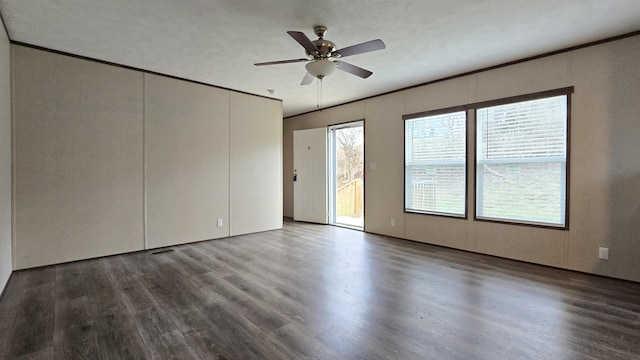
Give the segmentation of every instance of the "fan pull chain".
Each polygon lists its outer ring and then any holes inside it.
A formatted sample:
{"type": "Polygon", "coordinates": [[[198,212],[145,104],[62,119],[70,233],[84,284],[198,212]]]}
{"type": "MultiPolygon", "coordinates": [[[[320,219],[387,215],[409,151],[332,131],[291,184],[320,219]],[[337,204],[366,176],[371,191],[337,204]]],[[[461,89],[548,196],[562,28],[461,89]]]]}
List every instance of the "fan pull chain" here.
{"type": "Polygon", "coordinates": [[[320,108],[322,108],[323,104],[323,79],[320,79],[319,84],[320,82],[320,108]]]}
{"type": "Polygon", "coordinates": [[[316,108],[319,109],[321,109],[323,105],[323,80],[322,78],[318,78],[317,85],[317,104],[316,108]]]}
{"type": "Polygon", "coordinates": [[[321,83],[322,80],[320,78],[319,81],[316,82],[317,93],[316,100],[317,104],[316,108],[319,109],[320,107],[320,103],[321,83]]]}

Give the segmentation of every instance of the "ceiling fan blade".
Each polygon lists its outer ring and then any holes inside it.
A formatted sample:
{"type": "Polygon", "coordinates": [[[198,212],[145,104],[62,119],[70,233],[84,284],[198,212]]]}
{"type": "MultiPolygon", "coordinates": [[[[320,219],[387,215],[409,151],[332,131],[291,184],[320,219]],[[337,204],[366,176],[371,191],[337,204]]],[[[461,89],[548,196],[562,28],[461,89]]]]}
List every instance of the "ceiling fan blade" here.
{"type": "Polygon", "coordinates": [[[301,85],[308,85],[312,83],[315,78],[314,76],[307,72],[304,77],[300,84],[301,85]]]}
{"type": "Polygon", "coordinates": [[[304,58],[300,58],[298,59],[294,59],[277,61],[265,62],[260,63],[256,63],[253,65],[258,66],[272,65],[281,64],[293,63],[302,62],[306,62],[311,60],[304,58]]]}
{"type": "Polygon", "coordinates": [[[386,47],[383,41],[378,39],[354,45],[334,51],[333,54],[339,54],[340,57],[344,57],[364,53],[379,50],[385,49],[386,47]]]}
{"type": "Polygon", "coordinates": [[[363,68],[347,63],[343,61],[336,61],[337,65],[337,69],[341,70],[360,77],[363,78],[367,78],[372,75],[372,72],[363,68]]]}
{"type": "Polygon", "coordinates": [[[287,31],[288,34],[301,45],[311,54],[318,54],[319,52],[318,48],[312,43],[312,42],[304,33],[295,31],[287,31]]]}

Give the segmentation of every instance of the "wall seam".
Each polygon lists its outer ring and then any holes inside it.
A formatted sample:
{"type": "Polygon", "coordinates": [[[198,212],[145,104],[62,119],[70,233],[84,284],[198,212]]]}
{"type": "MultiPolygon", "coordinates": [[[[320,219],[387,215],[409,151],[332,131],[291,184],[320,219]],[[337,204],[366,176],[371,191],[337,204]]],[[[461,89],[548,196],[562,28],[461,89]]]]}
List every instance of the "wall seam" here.
{"type": "Polygon", "coordinates": [[[16,239],[15,233],[16,231],[16,218],[15,214],[16,210],[16,191],[15,187],[16,181],[15,139],[15,91],[14,60],[14,55],[13,46],[9,45],[10,61],[10,102],[11,110],[10,108],[11,120],[11,147],[10,145],[11,153],[11,177],[10,175],[11,182],[10,186],[11,190],[11,205],[10,203],[11,211],[11,216],[10,220],[11,228],[11,235],[12,271],[17,268],[16,239]]]}
{"type": "Polygon", "coordinates": [[[147,202],[147,152],[146,129],[147,116],[146,111],[147,95],[146,86],[147,74],[143,72],[142,83],[142,146],[143,174],[142,173],[143,181],[143,244],[143,248],[144,250],[148,249],[148,235],[147,202]]]}
{"type": "Polygon", "coordinates": [[[232,101],[233,93],[228,92],[228,107],[229,111],[228,116],[228,127],[229,131],[228,136],[228,175],[228,236],[232,236],[232,191],[233,187],[232,182],[232,125],[232,112],[233,114],[232,101]]]}

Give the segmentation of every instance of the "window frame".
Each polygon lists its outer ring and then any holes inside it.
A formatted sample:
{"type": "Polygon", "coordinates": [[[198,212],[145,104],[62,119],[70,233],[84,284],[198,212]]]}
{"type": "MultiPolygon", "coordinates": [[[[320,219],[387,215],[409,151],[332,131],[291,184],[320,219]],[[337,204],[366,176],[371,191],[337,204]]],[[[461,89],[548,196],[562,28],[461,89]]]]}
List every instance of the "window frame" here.
{"type": "Polygon", "coordinates": [[[456,106],[452,107],[404,115],[402,116],[403,122],[403,213],[435,216],[468,220],[469,194],[469,106],[456,106]],[[432,211],[423,211],[407,208],[406,204],[407,194],[407,143],[407,139],[406,128],[408,120],[415,120],[421,118],[449,114],[459,112],[464,112],[465,120],[465,131],[464,168],[465,172],[464,187],[464,214],[460,214],[432,211]]]}
{"type": "Polygon", "coordinates": [[[474,182],[473,187],[474,194],[473,199],[473,220],[476,221],[543,228],[561,230],[569,230],[569,219],[570,210],[569,206],[570,192],[571,124],[571,95],[574,91],[574,87],[567,87],[558,89],[505,98],[473,104],[474,124],[473,179],[474,182]],[[564,213],[564,224],[557,224],[536,222],[514,219],[505,219],[486,217],[478,217],[478,146],[477,142],[478,136],[478,109],[490,107],[555,97],[566,96],[566,127],[565,156],[564,213]]]}
{"type": "Polygon", "coordinates": [[[570,222],[570,180],[571,158],[571,105],[574,86],[555,89],[472,103],[433,110],[403,115],[403,212],[409,214],[427,215],[458,219],[469,220],[469,205],[473,210],[472,221],[531,227],[568,231],[570,222]],[[556,226],[551,224],[527,222],[523,221],[477,217],[477,109],[481,108],[552,97],[566,95],[567,106],[566,111],[566,149],[565,172],[565,209],[564,226],[556,226]],[[458,216],[453,214],[407,210],[406,203],[406,120],[450,113],[460,111],[465,111],[466,115],[465,174],[465,216],[458,216]],[[469,131],[469,117],[473,115],[473,135],[469,131]],[[473,136],[474,151],[469,154],[470,137],[473,136]],[[473,188],[469,187],[469,176],[473,176],[473,188]],[[471,201],[469,199],[469,193],[473,194],[471,201]]]}

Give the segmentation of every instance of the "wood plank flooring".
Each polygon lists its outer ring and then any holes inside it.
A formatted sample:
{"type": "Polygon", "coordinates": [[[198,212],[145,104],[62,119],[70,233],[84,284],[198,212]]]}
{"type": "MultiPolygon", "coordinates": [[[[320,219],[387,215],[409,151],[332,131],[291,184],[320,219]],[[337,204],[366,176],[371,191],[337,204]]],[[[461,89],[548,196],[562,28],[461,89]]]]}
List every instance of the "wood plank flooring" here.
{"type": "Polygon", "coordinates": [[[166,251],[146,251],[23,271],[13,273],[0,304],[0,359],[517,359],[640,359],[640,284],[609,279],[400,240],[335,227],[285,222],[285,229],[172,247],[166,251]]]}

